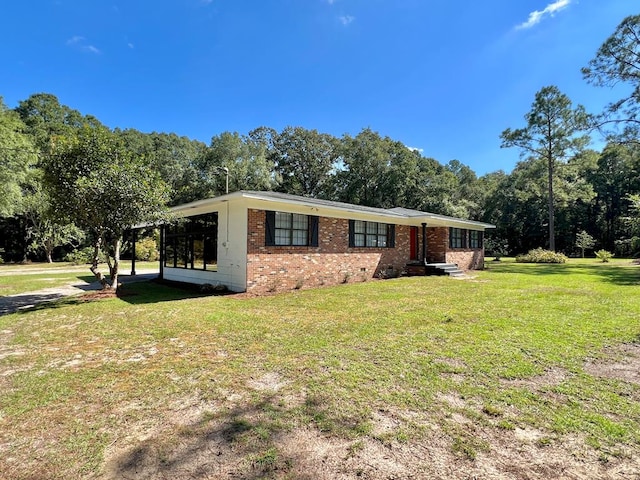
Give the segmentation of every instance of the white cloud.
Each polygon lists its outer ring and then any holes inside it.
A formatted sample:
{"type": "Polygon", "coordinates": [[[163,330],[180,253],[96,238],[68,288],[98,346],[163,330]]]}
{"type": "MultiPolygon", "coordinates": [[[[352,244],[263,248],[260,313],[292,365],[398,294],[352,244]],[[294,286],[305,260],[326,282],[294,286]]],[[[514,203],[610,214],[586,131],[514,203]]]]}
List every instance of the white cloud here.
{"type": "Polygon", "coordinates": [[[541,11],[537,10],[530,13],[527,21],[517,26],[516,29],[525,29],[530,28],[541,22],[546,16],[553,16],[557,12],[565,8],[570,4],[572,0],[556,0],[555,2],[548,5],[541,11]]]}
{"type": "Polygon", "coordinates": [[[347,26],[352,23],[355,19],[355,17],[349,15],[339,16],[339,21],[345,26],[347,26]]]}
{"type": "Polygon", "coordinates": [[[79,43],[84,41],[84,37],[79,36],[75,36],[67,40],[66,44],[69,46],[73,46],[78,44],[79,43]]]}
{"type": "Polygon", "coordinates": [[[407,145],[405,145],[407,149],[411,150],[412,151],[416,151],[421,154],[425,151],[424,150],[423,148],[412,147],[407,145]]]}
{"type": "Polygon", "coordinates": [[[101,51],[93,45],[87,43],[85,38],[81,36],[74,36],[68,40],[67,39],[66,45],[81,51],[94,54],[101,54],[101,51]]]}

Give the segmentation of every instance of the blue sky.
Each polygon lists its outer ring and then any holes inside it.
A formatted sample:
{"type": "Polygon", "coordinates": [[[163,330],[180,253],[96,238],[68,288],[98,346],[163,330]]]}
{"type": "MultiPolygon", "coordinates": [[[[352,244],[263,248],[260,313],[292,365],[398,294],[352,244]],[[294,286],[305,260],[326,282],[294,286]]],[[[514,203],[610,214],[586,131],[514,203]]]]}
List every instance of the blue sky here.
{"type": "Polygon", "coordinates": [[[96,117],[110,127],[177,133],[209,143],[212,136],[227,130],[244,134],[262,125],[280,130],[290,124],[337,135],[356,134],[367,126],[444,163],[457,158],[480,175],[501,169],[509,172],[520,158],[516,149],[500,149],[499,135],[506,127],[521,128],[536,92],[543,86],[555,84],[574,101],[595,112],[617,97],[612,91],[587,85],[579,72],[624,17],[638,13],[638,0],[487,0],[483,1],[387,0],[94,0],[38,0],[5,2],[2,9],[0,94],[10,108],[37,91],[55,94],[66,105],[96,117]]]}

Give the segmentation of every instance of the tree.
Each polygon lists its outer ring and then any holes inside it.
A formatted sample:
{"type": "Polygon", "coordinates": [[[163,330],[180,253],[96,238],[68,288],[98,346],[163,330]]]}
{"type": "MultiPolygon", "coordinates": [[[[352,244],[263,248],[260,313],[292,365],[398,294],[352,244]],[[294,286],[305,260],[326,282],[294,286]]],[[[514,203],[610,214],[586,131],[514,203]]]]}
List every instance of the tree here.
{"type": "Polygon", "coordinates": [[[555,167],[557,162],[562,161],[582,150],[589,141],[589,136],[578,134],[589,127],[589,117],[582,106],[572,107],[571,100],[554,86],[548,86],[542,88],[535,96],[531,111],[525,115],[527,126],[516,130],[507,129],[501,133],[502,142],[501,147],[518,147],[521,151],[521,155],[534,156],[545,160],[547,165],[547,192],[549,235],[549,249],[555,252],[555,238],[554,191],[553,184],[555,167]]]}
{"type": "Polygon", "coordinates": [[[621,84],[628,84],[631,88],[630,94],[608,105],[603,113],[598,119],[598,126],[602,128],[611,125],[622,128],[621,130],[605,131],[611,139],[616,138],[617,140],[638,142],[640,131],[640,15],[634,15],[626,18],[620,23],[614,32],[601,46],[598,50],[595,57],[582,70],[583,76],[590,84],[600,87],[611,87],[621,84]]]}
{"type": "Polygon", "coordinates": [[[327,184],[331,179],[332,172],[340,155],[338,147],[339,143],[338,139],[328,134],[320,133],[316,130],[308,130],[301,127],[293,127],[289,126],[274,138],[271,158],[279,175],[280,181],[279,190],[287,193],[312,197],[322,197],[326,190],[327,184]]]}
{"type": "Polygon", "coordinates": [[[609,143],[598,156],[595,169],[589,176],[589,180],[596,194],[595,207],[600,240],[603,248],[610,250],[614,249],[615,242],[628,234],[628,226],[623,218],[628,212],[628,203],[626,199],[627,194],[640,193],[640,157],[637,145],[624,145],[609,143]]]}
{"type": "Polygon", "coordinates": [[[6,107],[0,96],[0,216],[9,217],[20,212],[22,200],[22,186],[27,179],[33,166],[37,163],[38,158],[36,149],[29,136],[25,134],[26,127],[17,114],[6,107]]]}
{"type": "Polygon", "coordinates": [[[155,221],[161,217],[168,199],[168,188],[144,157],[131,154],[114,133],[103,127],[83,126],[75,136],[56,138],[51,154],[45,165],[45,180],[56,212],[63,212],[64,216],[89,233],[94,249],[91,271],[105,288],[117,288],[120,253],[124,232],[136,224],[155,221]],[[101,249],[107,256],[111,282],[107,281],[98,268],[101,249]]]}
{"type": "Polygon", "coordinates": [[[353,137],[346,135],[341,139],[342,147],[342,157],[344,168],[338,174],[338,181],[341,185],[340,200],[345,202],[369,206],[387,208],[392,207],[389,197],[387,185],[391,163],[389,151],[389,139],[382,137],[376,132],[366,127],[357,136],[353,137]]]}
{"type": "Polygon", "coordinates": [[[43,93],[37,93],[30,96],[27,100],[21,101],[15,110],[27,127],[26,131],[32,138],[37,148],[42,152],[47,153],[51,147],[51,139],[56,136],[71,135],[85,124],[91,125],[95,127],[102,125],[94,116],[83,116],[80,112],[60,103],[57,97],[51,94],[43,93]]]}
{"type": "Polygon", "coordinates": [[[85,237],[84,232],[75,225],[66,221],[60,221],[52,207],[48,194],[44,191],[41,179],[42,170],[38,170],[35,180],[28,188],[29,192],[24,196],[22,213],[27,222],[26,232],[29,252],[36,253],[42,252],[49,263],[53,263],[53,252],[55,248],[70,245],[76,246],[83,241],[85,237]]]}
{"type": "Polygon", "coordinates": [[[205,153],[207,148],[204,143],[174,134],[156,133],[147,134],[134,129],[119,130],[114,131],[122,140],[126,148],[136,155],[144,156],[152,168],[159,173],[161,178],[168,184],[171,192],[170,204],[175,205],[199,199],[203,197],[201,178],[198,171],[198,165],[205,153]]]}
{"type": "Polygon", "coordinates": [[[635,256],[640,252],[640,194],[632,194],[627,197],[630,204],[629,211],[629,215],[626,219],[630,227],[632,236],[630,240],[630,253],[635,256]]]}
{"type": "Polygon", "coordinates": [[[200,198],[225,194],[225,179],[224,169],[227,169],[229,177],[229,192],[244,190],[270,190],[274,187],[273,176],[273,165],[271,160],[267,158],[267,150],[264,144],[248,136],[242,136],[235,132],[223,132],[222,134],[212,137],[210,145],[202,157],[198,160],[197,169],[201,184],[200,191],[200,198]]]}
{"type": "Polygon", "coordinates": [[[583,230],[577,234],[576,239],[576,247],[581,248],[581,255],[583,259],[585,255],[585,249],[592,248],[595,244],[595,239],[589,234],[583,230]]]}
{"type": "Polygon", "coordinates": [[[496,225],[496,230],[490,234],[493,238],[503,240],[508,244],[510,253],[523,253],[540,246],[546,237],[546,208],[545,195],[546,185],[544,172],[546,168],[544,160],[535,157],[517,163],[510,175],[498,174],[492,179],[495,183],[493,193],[486,199],[486,211],[484,219],[496,225]]]}

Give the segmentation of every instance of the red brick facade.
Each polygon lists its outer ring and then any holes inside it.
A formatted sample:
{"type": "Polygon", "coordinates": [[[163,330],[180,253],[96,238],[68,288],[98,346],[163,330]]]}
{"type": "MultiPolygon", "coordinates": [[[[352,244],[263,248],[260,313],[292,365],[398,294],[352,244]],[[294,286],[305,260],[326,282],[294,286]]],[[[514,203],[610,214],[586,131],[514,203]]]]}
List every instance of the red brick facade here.
{"type": "Polygon", "coordinates": [[[369,280],[380,273],[385,274],[388,268],[392,267],[394,275],[398,275],[406,265],[410,254],[409,226],[395,225],[395,248],[349,248],[349,223],[347,219],[319,217],[319,247],[265,246],[266,212],[262,210],[248,209],[247,278],[247,291],[255,292],[288,290],[299,288],[369,280]]]}
{"type": "Polygon", "coordinates": [[[426,231],[427,233],[427,263],[445,263],[448,245],[448,239],[449,231],[448,227],[427,227],[426,231]]]}
{"type": "Polygon", "coordinates": [[[457,264],[459,269],[466,270],[476,270],[484,268],[484,249],[458,248],[453,249],[449,248],[449,227],[434,227],[432,228],[427,228],[427,261],[430,263],[450,263],[457,264]]]}

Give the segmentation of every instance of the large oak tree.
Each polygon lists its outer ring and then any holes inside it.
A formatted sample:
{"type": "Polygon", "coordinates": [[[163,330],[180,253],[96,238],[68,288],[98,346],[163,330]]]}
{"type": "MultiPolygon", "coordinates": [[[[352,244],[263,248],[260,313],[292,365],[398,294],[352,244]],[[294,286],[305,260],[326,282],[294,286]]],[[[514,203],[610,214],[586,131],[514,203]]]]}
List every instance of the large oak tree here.
{"type": "Polygon", "coordinates": [[[87,232],[92,239],[94,253],[91,271],[105,288],[117,288],[120,253],[124,232],[134,225],[159,219],[163,214],[168,197],[168,189],[157,172],[150,168],[149,162],[143,156],[135,155],[125,148],[119,137],[104,127],[83,126],[76,135],[53,138],[50,156],[45,163],[45,179],[56,210],[87,232]],[[110,282],[99,270],[99,259],[101,250],[107,254],[110,273],[110,282]]]}

